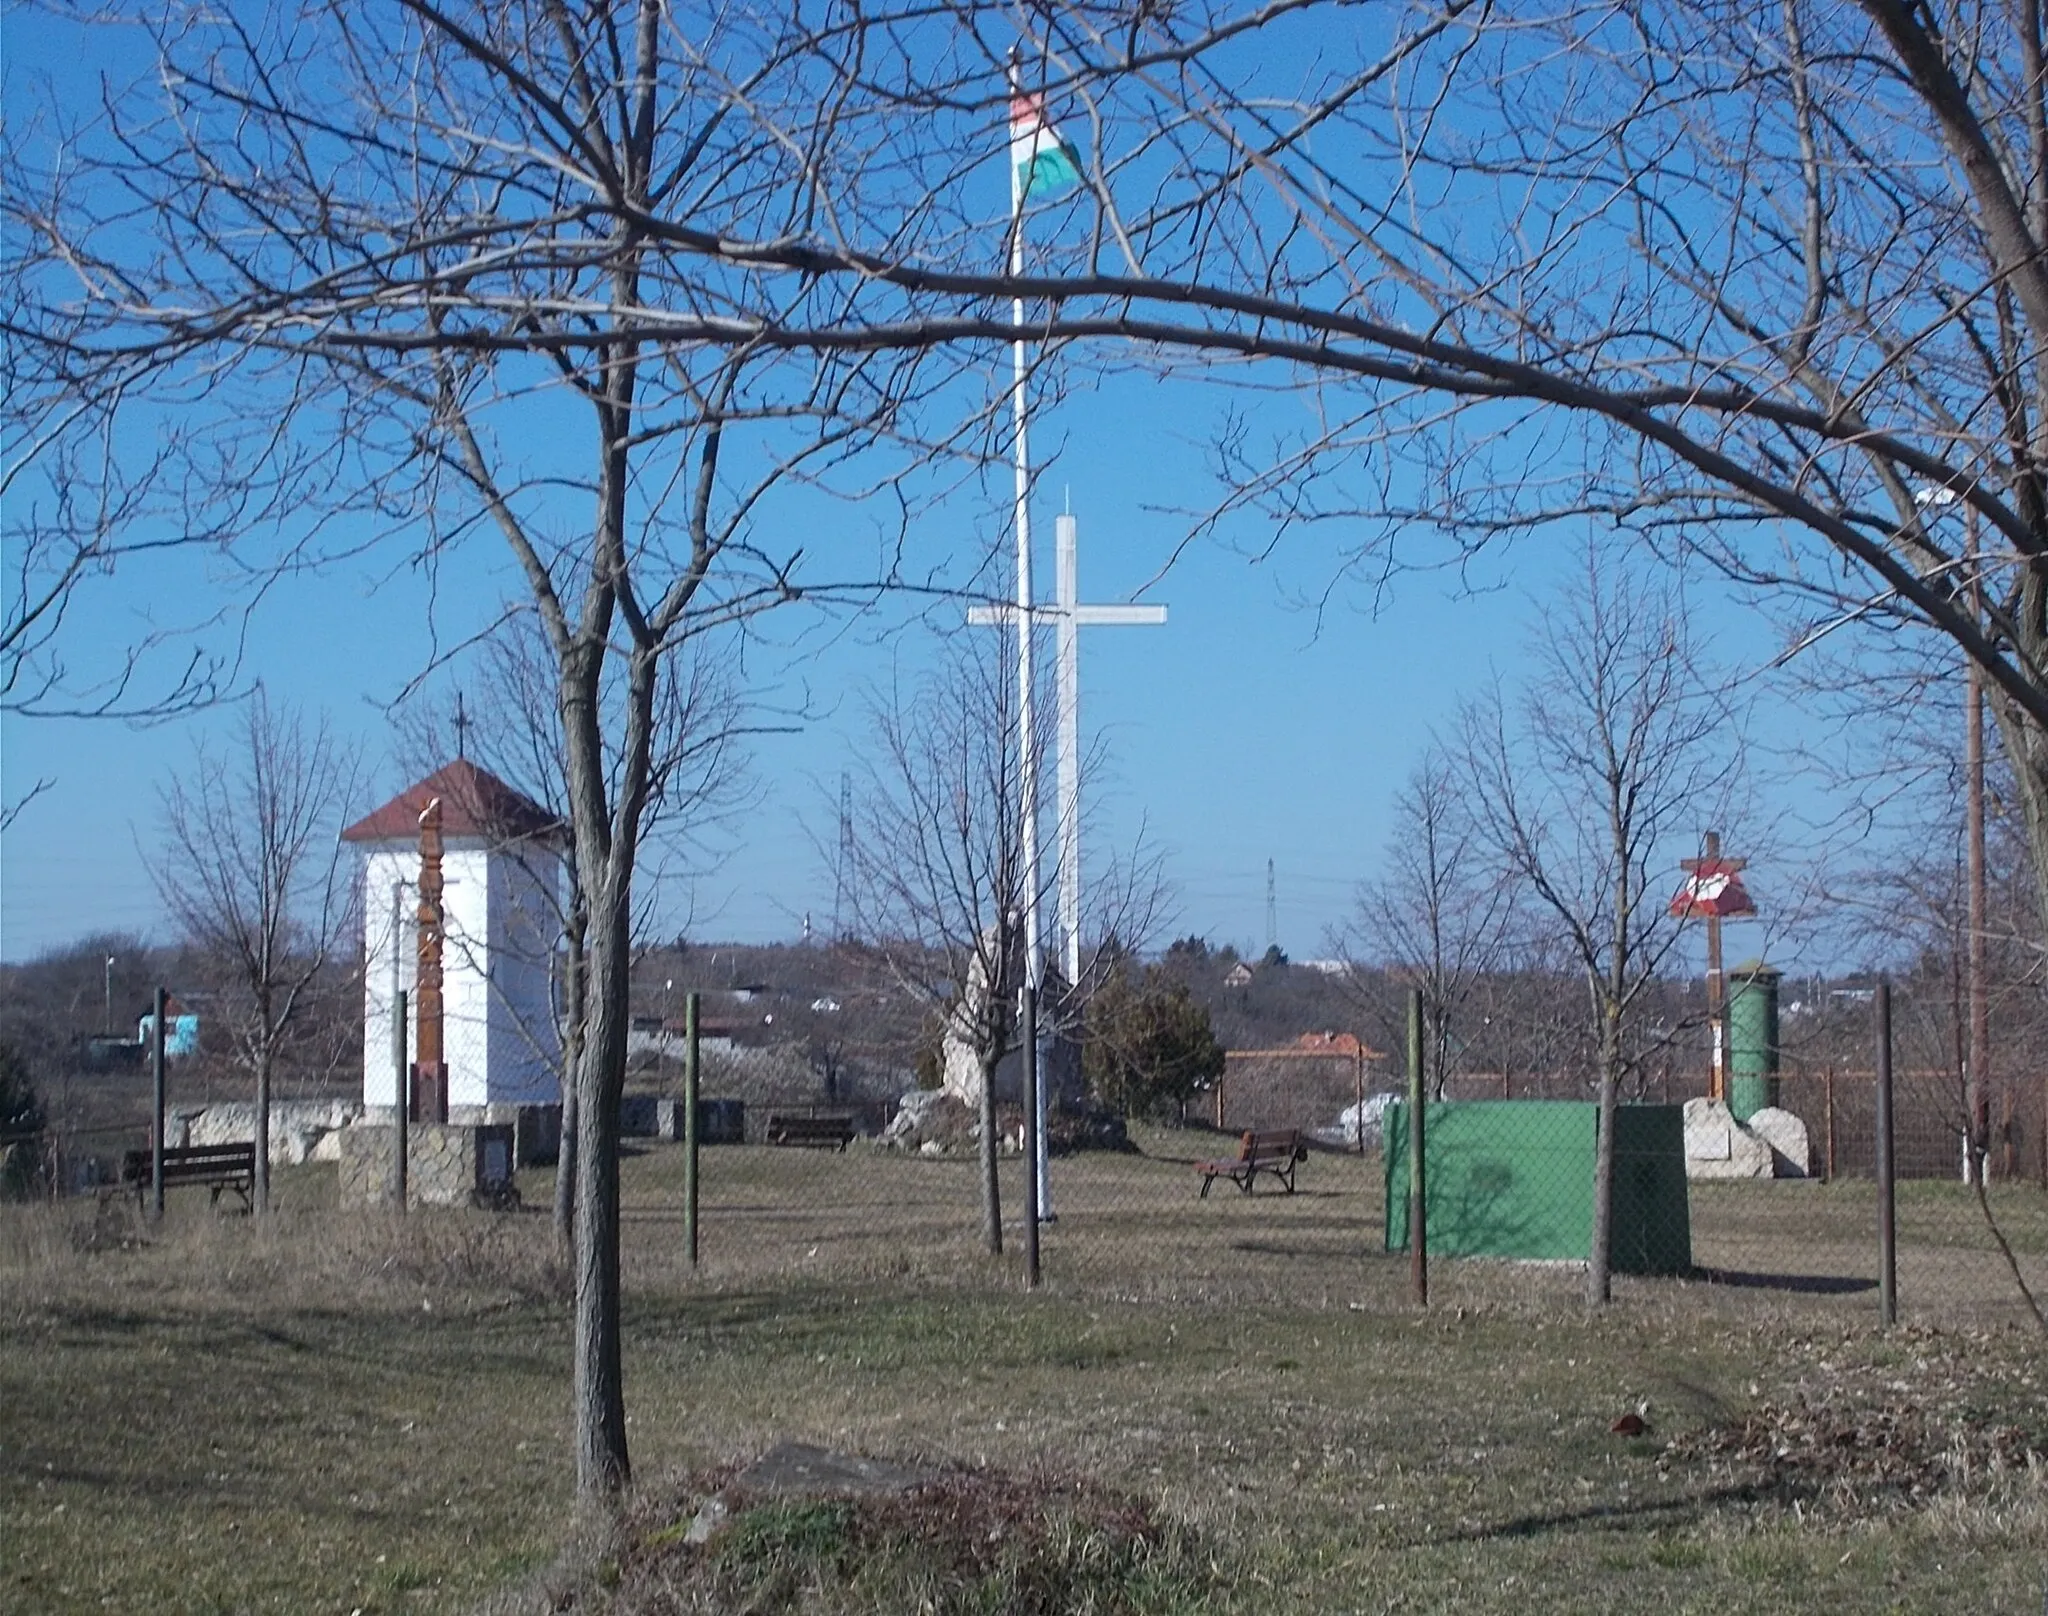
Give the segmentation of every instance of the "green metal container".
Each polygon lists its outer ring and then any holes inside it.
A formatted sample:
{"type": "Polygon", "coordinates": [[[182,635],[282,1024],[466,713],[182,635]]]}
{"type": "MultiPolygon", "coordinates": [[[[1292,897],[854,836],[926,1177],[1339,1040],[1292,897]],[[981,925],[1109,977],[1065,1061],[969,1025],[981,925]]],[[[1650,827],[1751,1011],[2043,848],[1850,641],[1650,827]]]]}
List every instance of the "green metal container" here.
{"type": "Polygon", "coordinates": [[[1745,1122],[1760,1109],[1778,1106],[1780,1085],[1779,1000],[1780,971],[1759,962],[1735,967],[1730,973],[1730,993],[1727,1010],[1729,1033],[1728,1105],[1736,1121],[1745,1122]]]}
{"type": "MultiPolygon", "coordinates": [[[[1426,1105],[1424,1177],[1429,1249],[1433,1255],[1584,1261],[1590,1254],[1598,1107],[1592,1101],[1465,1101],[1426,1105]]],[[[1670,1275],[1690,1272],[1691,1258],[1682,1106],[1626,1105],[1617,1108],[1611,1262],[1615,1272],[1670,1275]]],[[[1408,1161],[1404,1148],[1386,1154],[1386,1240],[1389,1251],[1406,1249],[1408,1239],[1408,1161]]],[[[1404,1141],[1407,1129],[1406,1104],[1395,1104],[1384,1114],[1382,1138],[1404,1141]]]]}

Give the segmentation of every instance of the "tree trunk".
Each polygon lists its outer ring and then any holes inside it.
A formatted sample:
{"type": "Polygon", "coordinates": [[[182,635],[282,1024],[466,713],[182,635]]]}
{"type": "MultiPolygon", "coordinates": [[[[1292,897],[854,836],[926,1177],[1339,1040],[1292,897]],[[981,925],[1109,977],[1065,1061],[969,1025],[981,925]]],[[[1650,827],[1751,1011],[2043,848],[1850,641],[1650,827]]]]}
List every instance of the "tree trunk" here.
{"type": "Polygon", "coordinates": [[[2006,696],[1992,688],[1989,703],[2014,780],[2017,809],[2026,837],[2035,898],[2044,938],[2048,938],[2048,733],[2006,696]]]}
{"type": "Polygon", "coordinates": [[[554,1230],[560,1250],[573,1256],[575,1225],[575,1189],[577,1173],[581,1052],[584,1046],[585,994],[585,927],[572,918],[565,956],[562,1106],[553,1211],[554,1230]]]}
{"type": "Polygon", "coordinates": [[[1591,1239],[1587,1275],[1587,1299],[1589,1306],[1604,1306],[1611,1298],[1611,1241],[1615,1148],[1614,1137],[1618,1096],[1618,1028],[1611,1013],[1603,1022],[1600,1077],[1598,1086],[1596,1152],[1594,1171],[1591,1239]]]}
{"type": "Polygon", "coordinates": [[[980,1161],[982,1186],[983,1229],[985,1246],[990,1254],[1000,1256],[1003,1250],[1002,1219],[998,1170],[999,1152],[995,1094],[997,1061],[983,1060],[981,1064],[980,1129],[980,1161]]]}
{"type": "Polygon", "coordinates": [[[1611,1298],[1612,1211],[1615,1151],[1614,1132],[1622,1063],[1622,1020],[1627,1000],[1632,937],[1631,822],[1627,781],[1613,772],[1608,779],[1610,850],[1614,873],[1614,892],[1606,983],[1595,984],[1601,1008],[1596,1146],[1591,1231],[1586,1296],[1590,1306],[1604,1306],[1611,1298]]]}
{"type": "Polygon", "coordinates": [[[255,1117],[253,1207],[260,1216],[271,1210],[270,1179],[271,1101],[272,1093],[272,1053],[267,1045],[258,1051],[255,1117]]]}
{"type": "Polygon", "coordinates": [[[1430,1077],[1428,1097],[1431,1101],[1441,1103],[1445,1098],[1448,1068],[1449,1018],[1441,996],[1434,996],[1428,1005],[1427,1014],[1429,1041],[1429,1050],[1432,1066],[1430,1077]]]}
{"type": "Polygon", "coordinates": [[[560,1250],[574,1257],[576,1168],[581,1108],[577,1099],[579,1084],[574,1064],[569,1064],[566,1070],[562,1096],[562,1109],[553,1210],[554,1231],[560,1250]]]}
{"type": "Polygon", "coordinates": [[[593,907],[583,1036],[574,1075],[576,1091],[574,1272],[575,1276],[573,1410],[578,1500],[587,1505],[610,1505],[631,1479],[623,1395],[620,1325],[618,1116],[625,1068],[630,949],[628,893],[605,889],[593,907]]]}

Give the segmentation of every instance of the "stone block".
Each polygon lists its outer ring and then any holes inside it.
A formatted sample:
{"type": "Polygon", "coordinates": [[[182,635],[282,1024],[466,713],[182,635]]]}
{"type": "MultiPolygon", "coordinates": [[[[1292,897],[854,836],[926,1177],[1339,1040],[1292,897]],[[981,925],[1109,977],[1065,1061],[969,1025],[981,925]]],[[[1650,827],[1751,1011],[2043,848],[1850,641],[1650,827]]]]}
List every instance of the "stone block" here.
{"type": "MultiPolygon", "coordinates": [[[[311,1160],[338,1160],[340,1135],[364,1114],[360,1102],[340,1099],[282,1099],[273,1101],[270,1111],[269,1153],[272,1167],[295,1166],[311,1160]]],[[[256,1133],[256,1108],[253,1102],[233,1101],[175,1110],[166,1115],[165,1141],[179,1145],[211,1145],[252,1141],[256,1133]]]]}
{"type": "Polygon", "coordinates": [[[1772,1147],[1737,1123],[1726,1103],[1697,1097],[1684,1103],[1684,1144],[1687,1178],[1697,1180],[1720,1179],[1766,1179],[1774,1177],[1772,1147]]]}
{"type": "Polygon", "coordinates": [[[1782,1178],[1802,1178],[1812,1175],[1813,1155],[1809,1131],[1804,1121],[1795,1114],[1777,1107],[1766,1107],[1752,1114],[1744,1126],[1767,1145],[1772,1154],[1774,1176],[1782,1178]]]}

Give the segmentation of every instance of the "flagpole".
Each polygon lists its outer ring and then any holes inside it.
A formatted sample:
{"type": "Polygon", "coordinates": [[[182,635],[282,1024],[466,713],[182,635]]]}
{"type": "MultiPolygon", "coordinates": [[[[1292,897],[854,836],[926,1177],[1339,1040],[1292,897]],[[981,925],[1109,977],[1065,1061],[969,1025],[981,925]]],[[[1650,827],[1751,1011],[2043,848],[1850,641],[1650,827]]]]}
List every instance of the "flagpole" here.
{"type": "MultiPolygon", "coordinates": [[[[1025,304],[1021,294],[1013,298],[1013,324],[1018,333],[1012,344],[1012,401],[1015,449],[1014,492],[1018,645],[1018,710],[1024,898],[1024,939],[1027,983],[1035,993],[1043,986],[1043,964],[1040,937],[1040,856],[1038,782],[1033,705],[1034,668],[1026,381],[1025,304]]],[[[1047,1147],[1048,1093],[1051,1086],[1042,1076],[1037,1086],[1034,1135],[1038,1192],[1037,1218],[1042,1222],[1052,1219],[1047,1147]]],[[[1013,279],[1023,276],[1023,178],[1014,159],[1009,163],[1012,216],[1008,268],[1013,279]]],[[[1021,92],[1013,54],[1007,75],[1013,101],[1021,92]]]]}

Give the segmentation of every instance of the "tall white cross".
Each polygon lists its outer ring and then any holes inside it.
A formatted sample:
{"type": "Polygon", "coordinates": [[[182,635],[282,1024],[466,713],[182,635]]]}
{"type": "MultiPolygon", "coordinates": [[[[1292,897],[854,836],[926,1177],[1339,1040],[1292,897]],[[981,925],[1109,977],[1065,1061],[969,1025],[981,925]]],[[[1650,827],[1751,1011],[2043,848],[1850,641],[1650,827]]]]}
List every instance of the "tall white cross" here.
{"type": "MultiPolygon", "coordinates": [[[[1032,605],[1027,613],[1033,623],[1050,622],[1056,629],[1057,662],[1056,687],[1060,920],[1064,974],[1070,987],[1079,981],[1081,970],[1081,932],[1078,630],[1084,626],[1164,624],[1168,616],[1165,606],[1127,605],[1081,605],[1078,599],[1077,520],[1069,513],[1056,518],[1056,591],[1053,603],[1032,605]]],[[[1046,1157],[1047,1084],[1039,1085],[1037,1130],[1041,1220],[1051,1216],[1046,1157]]],[[[970,624],[1010,626],[1027,616],[1024,607],[1007,605],[970,608],[970,624]]],[[[1035,889],[1026,900],[1035,908],[1037,896],[1035,889]]],[[[1033,767],[1027,754],[1024,767],[1033,767]]],[[[1035,836],[1035,825],[1025,833],[1035,836]]]]}

